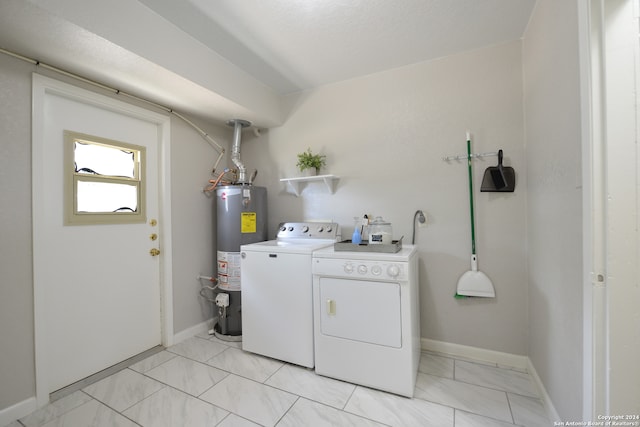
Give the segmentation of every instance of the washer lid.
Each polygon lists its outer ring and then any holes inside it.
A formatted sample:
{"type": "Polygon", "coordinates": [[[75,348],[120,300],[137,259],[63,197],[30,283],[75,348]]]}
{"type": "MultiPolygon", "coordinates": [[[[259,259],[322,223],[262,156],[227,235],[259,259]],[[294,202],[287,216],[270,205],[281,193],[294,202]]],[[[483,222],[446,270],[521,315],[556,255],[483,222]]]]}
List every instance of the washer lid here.
{"type": "Polygon", "coordinates": [[[287,239],[285,240],[272,240],[249,244],[241,245],[240,251],[268,252],[289,253],[311,254],[313,251],[333,245],[336,240],[320,239],[287,239]]]}

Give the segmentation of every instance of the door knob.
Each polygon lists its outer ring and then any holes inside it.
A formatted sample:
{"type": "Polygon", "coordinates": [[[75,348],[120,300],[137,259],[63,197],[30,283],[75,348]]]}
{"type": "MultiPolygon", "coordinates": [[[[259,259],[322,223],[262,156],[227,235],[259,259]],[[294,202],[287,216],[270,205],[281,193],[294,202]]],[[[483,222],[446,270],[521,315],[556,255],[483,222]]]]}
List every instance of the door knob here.
{"type": "Polygon", "coordinates": [[[160,250],[155,248],[152,248],[149,253],[150,253],[151,256],[158,256],[160,254],[160,250]]]}

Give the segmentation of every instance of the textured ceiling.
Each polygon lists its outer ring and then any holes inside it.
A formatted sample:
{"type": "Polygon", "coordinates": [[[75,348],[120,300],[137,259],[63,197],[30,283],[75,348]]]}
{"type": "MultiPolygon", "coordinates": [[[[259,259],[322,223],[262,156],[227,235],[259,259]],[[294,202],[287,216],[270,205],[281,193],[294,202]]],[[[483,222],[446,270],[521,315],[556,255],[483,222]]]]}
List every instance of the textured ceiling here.
{"type": "Polygon", "coordinates": [[[282,95],[411,64],[521,38],[536,0],[108,0],[0,0],[0,48],[19,53],[195,116],[221,121],[236,117],[245,118],[262,127],[276,126],[287,119],[281,107],[282,95]]]}

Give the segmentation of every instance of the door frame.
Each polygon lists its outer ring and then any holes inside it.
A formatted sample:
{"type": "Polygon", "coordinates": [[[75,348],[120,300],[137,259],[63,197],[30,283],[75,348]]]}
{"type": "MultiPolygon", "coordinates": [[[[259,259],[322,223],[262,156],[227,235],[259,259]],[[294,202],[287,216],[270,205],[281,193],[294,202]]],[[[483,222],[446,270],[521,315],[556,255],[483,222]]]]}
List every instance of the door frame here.
{"type": "MultiPolygon", "coordinates": [[[[631,279],[638,283],[638,271],[623,273],[610,271],[611,258],[620,258],[632,262],[639,257],[640,237],[636,231],[632,236],[635,241],[635,254],[622,253],[619,246],[611,244],[617,235],[610,227],[609,217],[620,209],[608,203],[612,175],[607,166],[613,162],[620,162],[620,155],[611,154],[612,141],[608,141],[609,123],[607,112],[607,32],[610,28],[606,19],[605,0],[577,1],[578,11],[581,79],[583,195],[583,234],[584,238],[583,255],[584,264],[583,325],[583,419],[596,419],[598,415],[608,415],[611,410],[612,386],[610,373],[611,353],[621,350],[619,341],[612,341],[610,319],[612,290],[610,280],[612,274],[618,275],[613,281],[631,279]]],[[[634,156],[626,156],[624,166],[628,168],[629,160],[635,161],[636,181],[640,156],[637,150],[634,156]]],[[[636,200],[635,211],[637,228],[640,203],[636,200]]],[[[628,376],[638,375],[637,369],[628,376]]],[[[636,14],[639,6],[636,2],[636,14]]],[[[640,80],[636,79],[636,86],[640,80]]]]}
{"type": "Polygon", "coordinates": [[[592,419],[598,408],[603,406],[606,396],[605,366],[602,351],[606,348],[603,344],[605,291],[601,278],[604,274],[606,256],[604,252],[604,213],[603,194],[604,190],[603,133],[603,112],[601,108],[603,93],[602,81],[599,75],[602,71],[601,54],[601,21],[599,17],[599,0],[590,0],[586,2],[577,2],[579,29],[581,114],[582,150],[582,173],[583,267],[583,362],[582,415],[585,420],[592,419]]]}
{"type": "Polygon", "coordinates": [[[43,169],[44,125],[45,118],[44,103],[47,94],[53,94],[96,107],[150,122],[156,125],[160,136],[158,151],[160,156],[158,185],[159,191],[159,232],[163,237],[163,254],[160,258],[160,306],[161,344],[166,347],[173,344],[173,306],[171,226],[170,127],[170,118],[167,116],[38,74],[34,73],[32,83],[32,199],[33,215],[32,219],[33,243],[34,340],[35,356],[36,405],[41,407],[49,403],[49,372],[46,341],[47,333],[46,302],[45,298],[46,272],[38,269],[36,259],[46,256],[41,239],[42,219],[46,211],[43,205],[42,187],[37,184],[47,179],[43,175],[43,169]]]}

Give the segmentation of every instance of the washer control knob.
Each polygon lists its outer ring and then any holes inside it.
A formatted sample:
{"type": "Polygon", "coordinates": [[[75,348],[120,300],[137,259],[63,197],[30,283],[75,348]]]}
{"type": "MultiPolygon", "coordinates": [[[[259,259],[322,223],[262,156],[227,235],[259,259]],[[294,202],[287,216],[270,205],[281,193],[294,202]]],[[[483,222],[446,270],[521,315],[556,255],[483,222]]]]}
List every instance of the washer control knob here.
{"type": "Polygon", "coordinates": [[[328,226],[326,230],[329,234],[330,233],[332,232],[332,227],[330,226],[328,226]]]}
{"type": "Polygon", "coordinates": [[[358,272],[361,274],[366,274],[368,270],[366,265],[362,264],[358,266],[358,272]]]}
{"type": "Polygon", "coordinates": [[[305,225],[305,226],[302,227],[302,232],[305,233],[309,231],[309,227],[305,225]]]}
{"type": "Polygon", "coordinates": [[[317,228],[317,231],[320,233],[324,231],[324,228],[321,226],[317,228]]]}
{"type": "Polygon", "coordinates": [[[349,274],[353,273],[354,269],[354,267],[353,265],[349,263],[344,266],[344,271],[349,274]]]}
{"type": "Polygon", "coordinates": [[[390,265],[387,270],[387,274],[391,277],[395,278],[396,277],[400,274],[400,268],[396,265],[390,265]]]}
{"type": "Polygon", "coordinates": [[[295,229],[293,228],[295,227],[291,226],[287,229],[291,232],[295,229]]]}
{"type": "Polygon", "coordinates": [[[282,226],[281,228],[280,226],[280,231],[284,231],[283,232],[287,230],[286,226],[282,226]]]}
{"type": "Polygon", "coordinates": [[[371,269],[372,274],[378,276],[381,274],[382,270],[382,268],[378,265],[373,265],[371,269]]]}

